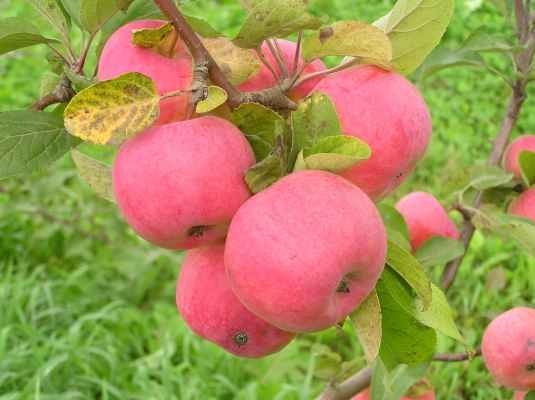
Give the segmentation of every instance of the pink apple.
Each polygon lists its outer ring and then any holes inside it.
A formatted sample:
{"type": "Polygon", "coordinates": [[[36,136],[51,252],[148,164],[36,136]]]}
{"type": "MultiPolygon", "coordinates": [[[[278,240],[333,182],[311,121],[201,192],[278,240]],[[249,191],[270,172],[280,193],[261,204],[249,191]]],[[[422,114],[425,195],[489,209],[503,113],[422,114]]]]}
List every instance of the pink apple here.
{"type": "Polygon", "coordinates": [[[371,200],[358,188],[339,176],[321,171],[303,171],[286,176],[267,189],[254,196],[241,207],[232,221],[226,243],[225,262],[231,286],[238,297],[252,312],[281,329],[294,332],[305,332],[318,331],[329,327],[342,320],[362,302],[375,286],[384,266],[386,249],[386,234],[380,215],[371,200]]]}
{"type": "Polygon", "coordinates": [[[125,219],[139,235],[156,245],[171,249],[187,249],[219,240],[224,237],[231,219],[240,206],[251,196],[244,180],[245,171],[255,162],[252,150],[242,133],[233,125],[225,120],[215,117],[203,117],[197,119],[156,126],[123,144],[116,158],[113,169],[113,181],[115,196],[125,219]]]}
{"type": "Polygon", "coordinates": [[[517,198],[512,202],[509,208],[509,212],[514,215],[515,215],[529,219],[535,222],[535,188],[533,188],[525,191],[517,198]]]}
{"type": "Polygon", "coordinates": [[[389,194],[401,184],[413,170],[416,164],[424,155],[429,142],[432,130],[430,114],[424,100],[418,91],[407,79],[395,72],[389,72],[373,66],[365,66],[345,70],[331,75],[323,79],[314,90],[328,95],[336,106],[344,133],[360,138],[370,145],[372,152],[372,157],[341,174],[357,185],[376,201],[389,194]]]}
{"type": "Polygon", "coordinates": [[[455,239],[459,239],[460,234],[454,222],[451,220],[446,211],[436,198],[430,194],[425,192],[414,192],[405,196],[396,204],[396,208],[403,217],[408,227],[411,244],[414,250],[416,250],[432,237],[443,237],[455,239]]]}
{"type": "MultiPolygon", "coordinates": [[[[278,81],[273,75],[269,68],[262,63],[260,70],[253,76],[239,86],[240,90],[246,92],[257,91],[269,88],[276,85],[278,81]]],[[[282,54],[284,63],[291,73],[293,67],[296,48],[296,44],[290,41],[281,39],[276,39],[282,54]]],[[[288,95],[295,100],[301,99],[307,96],[321,79],[321,78],[312,79],[293,89],[288,95]]],[[[275,57],[270,50],[268,44],[264,42],[262,46],[262,52],[269,65],[271,65],[278,77],[282,74],[275,57]]],[[[304,68],[304,75],[324,70],[326,69],[325,65],[319,60],[315,60],[304,68]]],[[[304,59],[299,58],[298,68],[302,68],[304,64],[304,59]]]]}
{"type": "Polygon", "coordinates": [[[522,177],[521,171],[519,163],[519,156],[522,151],[530,151],[535,152],[535,135],[524,135],[517,138],[510,144],[506,150],[504,157],[504,168],[509,172],[513,173],[517,178],[521,179],[522,177]]]}
{"type": "Polygon", "coordinates": [[[282,349],[293,339],[294,335],[276,328],[253,314],[244,307],[233,293],[228,282],[223,261],[224,248],[222,244],[210,247],[204,247],[188,251],[182,267],[177,285],[176,299],[178,308],[182,316],[191,329],[200,336],[220,346],[229,352],[238,356],[254,358],[269,355],[282,349]]]}
{"type": "Polygon", "coordinates": [[[482,344],[482,354],[486,365],[490,373],[498,383],[511,389],[520,390],[535,390],[535,309],[526,307],[516,307],[500,315],[491,322],[484,334],[482,344]]]}
{"type": "MultiPolygon", "coordinates": [[[[157,28],[163,25],[167,21],[153,20],[140,20],[126,24],[115,32],[108,40],[101,54],[98,67],[98,80],[109,80],[130,72],[138,72],[151,78],[156,84],[159,94],[165,94],[176,91],[190,89],[192,81],[192,59],[181,39],[177,42],[175,55],[170,58],[162,55],[153,50],[137,46],[132,43],[132,32],[139,29],[150,28],[157,28]]],[[[162,124],[168,122],[182,120],[186,118],[189,96],[185,94],[181,96],[165,99],[160,102],[160,117],[158,123],[162,124]]]]}

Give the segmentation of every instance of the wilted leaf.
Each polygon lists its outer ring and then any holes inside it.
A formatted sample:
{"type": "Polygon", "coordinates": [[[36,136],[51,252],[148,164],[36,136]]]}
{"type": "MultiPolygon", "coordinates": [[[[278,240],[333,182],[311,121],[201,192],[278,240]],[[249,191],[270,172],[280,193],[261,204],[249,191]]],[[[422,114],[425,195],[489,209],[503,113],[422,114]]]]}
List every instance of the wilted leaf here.
{"type": "Polygon", "coordinates": [[[431,283],[419,261],[409,252],[390,240],[388,242],[387,263],[410,285],[422,302],[423,307],[426,309],[431,305],[432,297],[431,283]]]}
{"type": "Polygon", "coordinates": [[[378,357],[382,333],[381,320],[382,322],[381,308],[377,293],[374,289],[371,294],[366,299],[351,315],[350,317],[354,325],[360,342],[363,348],[367,360],[370,364],[378,357]]]}
{"type": "Polygon", "coordinates": [[[283,176],[286,174],[285,167],[283,160],[275,154],[272,154],[252,167],[246,172],[245,180],[252,193],[257,193],[265,189],[274,183],[283,176]]]}
{"type": "Polygon", "coordinates": [[[209,86],[207,98],[198,102],[196,108],[196,112],[200,114],[207,113],[217,108],[222,105],[227,101],[228,97],[227,92],[223,89],[217,86],[209,86]]]}
{"type": "Polygon", "coordinates": [[[272,151],[276,143],[277,138],[284,134],[286,127],[286,123],[282,116],[267,107],[254,103],[246,103],[241,105],[232,112],[232,121],[246,136],[254,151],[257,160],[260,161],[266,158],[272,151]]]}
{"type": "Polygon", "coordinates": [[[348,56],[360,58],[362,64],[375,64],[384,67],[388,67],[392,59],[392,46],[389,39],[383,31],[369,24],[357,21],[341,21],[322,28],[312,36],[306,37],[303,44],[303,56],[307,61],[328,56],[348,56]]]}
{"type": "Polygon", "coordinates": [[[112,80],[100,82],[78,93],[71,101],[65,110],[65,126],[71,134],[85,140],[98,144],[118,144],[151,126],[157,120],[159,113],[159,99],[154,82],[150,78],[138,73],[129,73],[112,80]]]}
{"type": "Polygon", "coordinates": [[[254,4],[234,41],[239,46],[245,48],[257,48],[266,38],[276,37],[283,38],[293,33],[306,29],[318,29],[321,25],[321,21],[310,15],[307,10],[307,0],[257,0],[254,4]]]}
{"type": "Polygon", "coordinates": [[[529,187],[535,184],[535,152],[529,151],[521,151],[519,155],[519,164],[522,174],[523,179],[526,185],[529,187]]]}
{"type": "Polygon", "coordinates": [[[222,71],[232,84],[238,85],[246,81],[260,70],[261,63],[254,50],[246,49],[237,46],[229,39],[222,37],[210,38],[203,39],[203,43],[222,71]]]}
{"type": "Polygon", "coordinates": [[[445,264],[463,255],[465,251],[463,244],[458,240],[442,237],[433,237],[425,242],[417,251],[415,255],[423,267],[430,267],[445,264]]]}
{"type": "Polygon", "coordinates": [[[413,366],[399,365],[390,372],[379,358],[374,365],[371,386],[371,399],[376,400],[399,400],[402,396],[406,394],[410,387],[422,377],[426,372],[428,368],[427,364],[422,364],[413,366]]]}
{"type": "Polygon", "coordinates": [[[392,44],[393,54],[393,65],[400,73],[407,74],[413,72],[439,43],[449,24],[453,14],[454,0],[398,0],[391,11],[373,24],[388,34],[392,44]]]}
{"type": "Polygon", "coordinates": [[[0,179],[32,171],[44,167],[58,159],[80,141],[69,135],[63,125],[62,117],[51,113],[29,111],[13,111],[0,113],[0,179]]]}
{"type": "Polygon", "coordinates": [[[54,39],[50,39],[40,35],[38,29],[26,20],[18,18],[7,18],[3,19],[0,19],[0,55],[22,48],[39,44],[54,43],[58,43],[58,41],[54,39]]]}
{"type": "Polygon", "coordinates": [[[111,202],[115,202],[113,191],[111,167],[76,150],[72,150],[71,154],[74,162],[81,177],[95,192],[99,196],[111,202]]]}
{"type": "Polygon", "coordinates": [[[419,299],[416,299],[417,306],[416,309],[416,317],[421,323],[438,331],[447,336],[464,343],[464,339],[458,329],[454,319],[454,313],[450,306],[444,293],[436,286],[432,284],[432,299],[430,307],[424,311],[420,311],[422,308],[419,299]]]}
{"type": "Polygon", "coordinates": [[[328,136],[320,139],[310,147],[306,147],[303,152],[305,163],[308,169],[323,170],[335,173],[344,171],[354,166],[360,161],[369,159],[371,155],[371,148],[363,141],[355,137],[342,135],[336,136],[328,136]]]}

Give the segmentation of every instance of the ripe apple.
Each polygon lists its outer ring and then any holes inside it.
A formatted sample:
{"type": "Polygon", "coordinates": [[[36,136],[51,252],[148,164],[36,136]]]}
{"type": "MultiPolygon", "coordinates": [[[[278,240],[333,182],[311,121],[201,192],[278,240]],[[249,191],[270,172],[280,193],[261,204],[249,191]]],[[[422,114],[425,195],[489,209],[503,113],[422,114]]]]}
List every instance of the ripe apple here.
{"type": "Polygon", "coordinates": [[[365,66],[345,70],[328,76],[319,83],[314,90],[328,95],[335,104],[345,134],[355,136],[369,144],[372,150],[371,158],[349,169],[341,174],[361,188],[373,199],[378,200],[390,193],[399,186],[412,171],[416,164],[424,155],[430,139],[432,128],[430,115],[424,100],[416,88],[406,79],[398,73],[386,71],[374,66],[365,66]]]}
{"type": "MultiPolygon", "coordinates": [[[[414,397],[406,396],[400,398],[402,399],[399,400],[435,400],[435,393],[433,389],[430,390],[422,395],[421,395],[414,397]]],[[[353,397],[352,400],[371,400],[371,395],[370,390],[369,388],[364,391],[353,397]]]]}
{"type": "MultiPolygon", "coordinates": [[[[278,81],[267,66],[262,63],[259,71],[253,76],[239,86],[240,90],[246,92],[257,91],[266,89],[275,86],[278,81]]],[[[277,43],[281,52],[284,63],[290,72],[292,71],[295,57],[296,43],[287,40],[277,39],[277,43]]],[[[289,97],[295,100],[301,99],[307,96],[322,78],[318,78],[307,81],[295,88],[289,93],[289,97]]],[[[273,69],[279,78],[282,73],[276,59],[265,41],[261,46],[262,53],[268,63],[273,69]]],[[[304,75],[324,70],[326,69],[325,65],[320,60],[316,60],[305,67],[303,71],[304,75]]],[[[298,63],[298,69],[302,68],[304,64],[302,56],[298,63]]]]}
{"type": "Polygon", "coordinates": [[[181,315],[192,330],[200,336],[220,346],[229,352],[238,356],[253,358],[265,356],[281,350],[293,339],[294,335],[276,328],[253,314],[244,307],[233,293],[227,279],[223,260],[224,252],[224,244],[199,248],[188,251],[182,267],[177,285],[176,298],[177,306],[181,315]]]}
{"type": "Polygon", "coordinates": [[[504,157],[504,168],[509,172],[513,173],[517,178],[521,179],[522,177],[519,162],[519,156],[522,151],[530,151],[535,152],[535,135],[524,135],[515,139],[507,148],[504,157]]]}
{"type": "Polygon", "coordinates": [[[535,222],[535,188],[532,188],[525,191],[517,198],[512,202],[509,208],[509,212],[512,214],[529,219],[535,222]]]}
{"type": "Polygon", "coordinates": [[[408,227],[410,239],[413,250],[416,250],[424,244],[429,239],[437,236],[458,239],[460,234],[454,222],[451,220],[446,211],[436,198],[430,194],[425,192],[414,192],[405,196],[396,204],[396,208],[403,217],[408,227]]]}
{"type": "Polygon", "coordinates": [[[156,126],[126,142],[120,148],[113,167],[113,184],[116,199],[125,219],[139,235],[156,245],[171,249],[185,249],[207,244],[224,238],[231,219],[240,206],[251,196],[244,180],[245,171],[254,163],[254,156],[251,148],[244,136],[236,127],[227,121],[216,117],[202,117],[197,119],[156,126]]]}
{"type": "Polygon", "coordinates": [[[535,390],[535,309],[526,307],[516,307],[500,315],[491,322],[484,334],[482,344],[482,354],[486,365],[491,374],[498,383],[511,389],[520,390],[535,390]]]}
{"type": "MultiPolygon", "coordinates": [[[[140,20],[126,24],[111,35],[104,47],[98,64],[98,80],[109,80],[130,72],[137,72],[145,75],[153,79],[160,95],[176,91],[190,89],[192,81],[192,59],[183,42],[179,39],[176,44],[175,53],[171,58],[162,55],[153,50],[134,45],[132,41],[132,32],[139,29],[150,28],[157,28],[163,25],[167,21],[155,20],[140,20]]],[[[158,123],[162,124],[174,121],[182,120],[186,118],[189,96],[185,94],[180,96],[165,99],[160,102],[160,117],[158,123]]]]}
{"type": "Polygon", "coordinates": [[[337,175],[320,171],[301,171],[285,177],[247,201],[235,215],[230,226],[226,244],[225,263],[232,289],[247,308],[257,315],[283,330],[294,332],[308,332],[321,330],[340,322],[362,302],[375,286],[384,266],[386,249],[386,237],[384,225],[374,204],[360,189],[337,175]]]}

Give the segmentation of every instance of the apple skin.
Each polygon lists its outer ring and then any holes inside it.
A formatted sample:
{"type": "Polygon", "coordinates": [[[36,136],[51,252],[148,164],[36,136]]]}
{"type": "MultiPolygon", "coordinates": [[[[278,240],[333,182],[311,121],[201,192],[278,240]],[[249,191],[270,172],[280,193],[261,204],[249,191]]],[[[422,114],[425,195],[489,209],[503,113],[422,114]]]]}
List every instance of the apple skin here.
{"type": "Polygon", "coordinates": [[[244,307],[233,293],[226,277],[224,262],[224,244],[189,250],[182,266],[176,292],[176,302],[180,313],[190,328],[198,335],[218,345],[230,353],[241,357],[256,358],[268,355],[280,350],[293,340],[294,335],[276,328],[253,314],[244,307]]]}
{"type": "Polygon", "coordinates": [[[529,219],[535,222],[535,188],[533,188],[525,191],[511,203],[509,207],[509,211],[511,214],[529,219]]]}
{"type": "MultiPolygon", "coordinates": [[[[259,71],[253,76],[239,86],[240,90],[246,92],[257,91],[267,89],[275,86],[277,81],[267,66],[262,63],[259,71]]],[[[295,55],[296,47],[296,43],[282,39],[276,39],[282,54],[285,64],[290,72],[292,71],[295,55]]],[[[307,81],[290,91],[289,97],[296,101],[306,97],[319,82],[322,78],[316,78],[307,81]]],[[[264,42],[261,48],[264,56],[268,63],[274,70],[279,78],[282,73],[275,58],[270,50],[268,45],[264,42]]],[[[325,70],[326,68],[322,61],[316,60],[304,68],[303,75],[325,70]]],[[[298,64],[298,68],[302,68],[304,61],[301,56],[298,64]]]]}
{"type": "Polygon", "coordinates": [[[374,204],[361,190],[344,179],[331,173],[319,171],[301,171],[285,177],[247,201],[235,215],[230,226],[226,244],[225,263],[233,291],[247,308],[257,315],[283,330],[294,332],[311,332],[325,329],[341,321],[361,303],[373,289],[384,267],[386,248],[386,237],[384,225],[374,204]]]}
{"type": "Polygon", "coordinates": [[[521,152],[525,150],[535,152],[535,135],[524,135],[520,136],[510,143],[506,150],[503,161],[504,168],[509,172],[514,174],[516,178],[521,179],[522,177],[521,171],[519,163],[519,156],[521,152]]]}
{"type": "Polygon", "coordinates": [[[430,238],[439,236],[458,240],[460,236],[458,228],[448,215],[444,208],[433,195],[425,192],[412,192],[398,201],[396,208],[403,217],[408,227],[411,244],[414,251],[421,247],[430,238]]]}
{"type": "Polygon", "coordinates": [[[482,355],[488,370],[498,383],[508,388],[518,390],[535,390],[535,309],[526,307],[516,307],[500,315],[491,322],[484,333],[482,344],[482,355]]]}
{"type": "MultiPolygon", "coordinates": [[[[173,58],[166,57],[150,49],[143,48],[132,43],[132,31],[145,28],[157,28],[168,22],[159,20],[139,20],[124,25],[111,35],[104,47],[98,64],[98,79],[102,81],[116,78],[121,75],[132,72],[138,72],[151,78],[154,82],[160,95],[180,90],[186,90],[190,88],[192,83],[192,58],[181,40],[177,40],[176,53],[173,58]]],[[[160,116],[157,123],[162,124],[186,119],[189,96],[182,95],[162,100],[160,104],[160,116]]]]}
{"type": "MultiPolygon", "coordinates": [[[[432,390],[420,396],[416,397],[408,397],[406,396],[401,398],[400,400],[434,400],[436,399],[434,390],[432,390]]],[[[351,399],[353,400],[371,400],[370,388],[369,390],[369,388],[364,391],[358,394],[351,399]]]]}
{"type": "Polygon", "coordinates": [[[385,71],[375,66],[363,66],[338,72],[324,78],[313,91],[328,95],[334,103],[338,112],[343,132],[348,135],[358,137],[370,145],[372,152],[371,158],[349,169],[341,174],[359,187],[375,200],[379,200],[393,191],[404,181],[424,155],[431,137],[432,128],[431,119],[426,103],[418,91],[408,80],[398,73],[385,71]]]}
{"type": "Polygon", "coordinates": [[[156,126],[126,142],[120,148],[113,167],[113,182],[115,197],[125,219],[139,235],[155,245],[170,249],[186,249],[210,243],[224,238],[231,219],[240,206],[251,196],[244,180],[245,171],[254,163],[254,156],[251,148],[244,136],[236,127],[227,121],[216,117],[202,117],[195,119],[156,126]]]}
{"type": "Polygon", "coordinates": [[[527,395],[527,392],[522,392],[518,391],[514,393],[514,395],[513,400],[524,400],[526,395],[527,395]]]}

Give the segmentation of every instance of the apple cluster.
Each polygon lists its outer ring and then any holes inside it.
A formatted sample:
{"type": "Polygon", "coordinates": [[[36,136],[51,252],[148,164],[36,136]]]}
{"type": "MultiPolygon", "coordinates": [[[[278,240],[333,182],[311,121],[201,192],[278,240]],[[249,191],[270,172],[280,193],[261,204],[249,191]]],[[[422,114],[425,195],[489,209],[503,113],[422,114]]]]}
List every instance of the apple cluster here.
{"type": "MultiPolygon", "coordinates": [[[[132,43],[132,30],[159,27],[164,21],[146,20],[127,24],[113,34],[103,49],[98,71],[99,80],[111,79],[128,72],[139,72],[153,79],[160,94],[184,90],[185,96],[166,98],[160,102],[160,118],[153,127],[122,144],[113,165],[113,185],[115,197],[123,216],[136,233],[153,244],[167,249],[187,251],[177,284],[176,301],[181,315],[195,333],[238,356],[259,357],[278,351],[290,342],[296,334],[322,330],[337,324],[358,307],[374,288],[384,268],[387,244],[384,224],[375,203],[396,189],[412,171],[425,152],[431,135],[431,119],[425,102],[415,87],[401,75],[372,66],[359,66],[307,81],[291,90],[288,96],[298,102],[315,92],[329,96],[335,106],[344,133],[364,140],[373,149],[371,158],[338,174],[317,170],[305,170],[288,174],[253,197],[244,179],[246,171],[258,161],[244,134],[228,120],[214,115],[188,115],[189,89],[192,83],[192,60],[185,45],[178,39],[173,56],[167,57],[132,43]]],[[[416,193],[397,205],[409,223],[414,249],[431,236],[442,235],[457,237],[458,233],[440,204],[430,195],[416,193]],[[427,209],[426,217],[438,222],[429,231],[419,219],[423,208],[427,209]]],[[[272,68],[265,65],[238,88],[243,91],[257,91],[277,85],[274,75],[281,73],[273,54],[264,45],[263,56],[272,68]]],[[[296,43],[279,39],[281,55],[288,68],[294,63],[296,43]]],[[[307,64],[300,58],[298,67],[309,73],[326,69],[321,60],[307,64]]]]}

